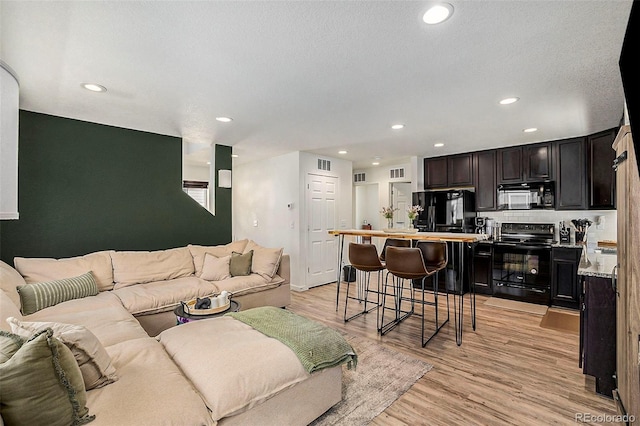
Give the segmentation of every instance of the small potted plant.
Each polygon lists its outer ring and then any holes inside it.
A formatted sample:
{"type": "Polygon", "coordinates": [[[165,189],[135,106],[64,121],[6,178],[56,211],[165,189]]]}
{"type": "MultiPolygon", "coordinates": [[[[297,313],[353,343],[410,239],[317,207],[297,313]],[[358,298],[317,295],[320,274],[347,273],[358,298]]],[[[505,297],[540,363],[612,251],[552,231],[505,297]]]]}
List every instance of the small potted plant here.
{"type": "Polygon", "coordinates": [[[424,211],[423,207],[418,205],[414,205],[407,209],[407,213],[409,220],[409,228],[412,229],[414,228],[414,222],[420,212],[424,211]]]}
{"type": "Polygon", "coordinates": [[[393,208],[393,206],[388,206],[390,207],[383,207],[381,211],[380,212],[382,213],[383,217],[387,219],[388,224],[388,228],[393,228],[393,220],[394,212],[398,210],[398,208],[393,208]]]}

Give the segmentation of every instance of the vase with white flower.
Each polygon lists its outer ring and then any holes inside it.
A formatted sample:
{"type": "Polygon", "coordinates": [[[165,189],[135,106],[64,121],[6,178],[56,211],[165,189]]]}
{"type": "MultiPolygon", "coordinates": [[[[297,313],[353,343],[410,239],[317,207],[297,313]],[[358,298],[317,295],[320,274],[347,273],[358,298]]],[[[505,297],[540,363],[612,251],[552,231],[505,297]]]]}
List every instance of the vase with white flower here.
{"type": "Polygon", "coordinates": [[[414,205],[407,209],[407,213],[409,220],[409,228],[412,229],[414,228],[414,222],[418,216],[420,212],[424,211],[423,207],[418,205],[414,205]]]}
{"type": "Polygon", "coordinates": [[[393,206],[388,206],[390,207],[383,207],[380,213],[382,213],[383,217],[387,219],[388,224],[388,228],[393,228],[393,220],[394,212],[398,210],[398,208],[393,208],[393,206]]]}

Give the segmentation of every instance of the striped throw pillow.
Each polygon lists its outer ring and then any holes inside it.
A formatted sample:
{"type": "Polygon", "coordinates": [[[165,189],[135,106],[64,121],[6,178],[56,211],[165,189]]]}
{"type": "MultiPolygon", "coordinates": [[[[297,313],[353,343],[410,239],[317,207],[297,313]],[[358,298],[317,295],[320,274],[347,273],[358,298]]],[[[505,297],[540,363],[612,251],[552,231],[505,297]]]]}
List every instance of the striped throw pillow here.
{"type": "Polygon", "coordinates": [[[28,315],[43,309],[65,301],[96,295],[98,294],[98,289],[96,281],[91,271],[77,277],[45,282],[24,285],[17,287],[21,302],[21,310],[23,315],[28,315]]]}

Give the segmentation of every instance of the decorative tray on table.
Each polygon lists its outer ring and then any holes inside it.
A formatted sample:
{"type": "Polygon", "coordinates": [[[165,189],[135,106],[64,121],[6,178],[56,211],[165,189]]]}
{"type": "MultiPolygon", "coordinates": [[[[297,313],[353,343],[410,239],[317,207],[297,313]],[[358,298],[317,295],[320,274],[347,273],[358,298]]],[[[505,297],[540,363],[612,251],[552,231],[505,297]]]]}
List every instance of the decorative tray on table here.
{"type": "MultiPolygon", "coordinates": [[[[196,307],[197,299],[193,299],[186,302],[182,302],[183,310],[185,314],[197,316],[198,315],[209,315],[218,313],[223,312],[229,309],[231,304],[230,297],[226,297],[226,303],[220,306],[212,307],[204,309],[197,309],[196,307]]],[[[211,301],[211,306],[215,305],[216,296],[208,297],[211,301]]],[[[202,300],[202,298],[199,299],[202,300]]]]}

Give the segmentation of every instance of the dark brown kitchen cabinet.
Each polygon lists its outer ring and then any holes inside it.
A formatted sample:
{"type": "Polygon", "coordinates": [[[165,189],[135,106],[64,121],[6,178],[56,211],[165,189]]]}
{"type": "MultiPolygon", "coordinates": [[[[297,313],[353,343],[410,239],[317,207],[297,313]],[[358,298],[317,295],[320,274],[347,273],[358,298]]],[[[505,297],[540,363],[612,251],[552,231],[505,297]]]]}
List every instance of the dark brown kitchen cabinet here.
{"type": "Polygon", "coordinates": [[[612,167],[613,162],[616,156],[612,145],[618,130],[614,128],[606,131],[591,135],[587,139],[587,164],[588,186],[588,209],[616,209],[616,201],[615,197],[616,185],[615,172],[612,167]]]}
{"type": "Polygon", "coordinates": [[[550,180],[553,179],[553,148],[551,143],[539,143],[541,144],[522,145],[513,147],[498,149],[498,183],[503,184],[527,182],[550,180]]]}
{"type": "Polygon", "coordinates": [[[473,265],[473,274],[475,287],[475,291],[478,293],[493,295],[492,274],[493,255],[492,244],[490,243],[485,243],[481,242],[477,244],[474,254],[473,265]]]}
{"type": "Polygon", "coordinates": [[[496,155],[496,150],[489,150],[474,153],[474,158],[475,186],[476,211],[495,211],[497,207],[497,199],[496,155]]]}
{"type": "Polygon", "coordinates": [[[587,198],[586,157],[585,153],[586,147],[586,143],[585,138],[573,138],[556,142],[557,175],[556,190],[556,210],[578,210],[587,208],[587,198]]]}
{"type": "Polygon", "coordinates": [[[454,187],[465,187],[473,185],[473,155],[470,153],[433,158],[428,158],[424,159],[424,175],[425,189],[432,189],[454,187]]]}
{"type": "Polygon", "coordinates": [[[551,254],[552,279],[551,286],[551,299],[552,305],[560,306],[568,308],[578,309],[580,300],[581,288],[580,281],[577,274],[582,248],[576,248],[554,247],[551,254]]]}
{"type": "Polygon", "coordinates": [[[615,389],[616,353],[616,293],[612,290],[611,279],[607,278],[587,276],[584,280],[584,299],[581,314],[581,333],[580,337],[581,347],[581,357],[583,373],[595,377],[596,389],[597,393],[612,397],[612,390],[615,389]]]}
{"type": "Polygon", "coordinates": [[[473,186],[473,158],[472,154],[460,154],[458,155],[454,155],[447,157],[448,163],[448,186],[454,187],[459,186],[473,186]]]}
{"type": "Polygon", "coordinates": [[[439,157],[435,158],[424,158],[424,185],[425,189],[440,188],[444,188],[448,186],[447,162],[448,163],[447,157],[439,157]]]}
{"type": "Polygon", "coordinates": [[[523,146],[524,173],[526,181],[541,181],[553,179],[552,144],[550,143],[542,143],[523,146]]]}
{"type": "Polygon", "coordinates": [[[523,182],[524,180],[524,176],[522,162],[522,146],[515,146],[517,147],[502,148],[497,151],[497,157],[498,183],[503,184],[523,182]]]}

